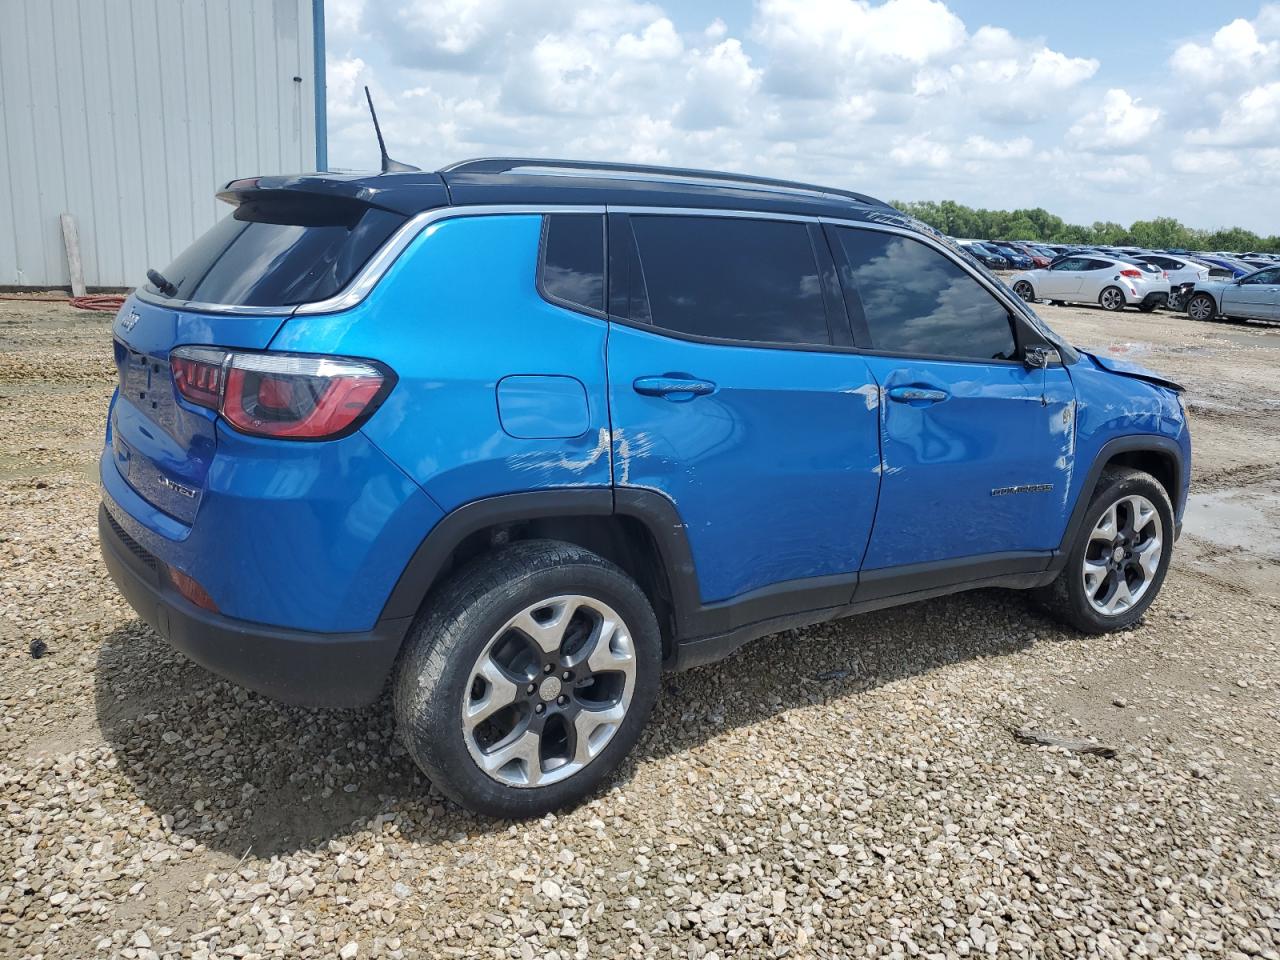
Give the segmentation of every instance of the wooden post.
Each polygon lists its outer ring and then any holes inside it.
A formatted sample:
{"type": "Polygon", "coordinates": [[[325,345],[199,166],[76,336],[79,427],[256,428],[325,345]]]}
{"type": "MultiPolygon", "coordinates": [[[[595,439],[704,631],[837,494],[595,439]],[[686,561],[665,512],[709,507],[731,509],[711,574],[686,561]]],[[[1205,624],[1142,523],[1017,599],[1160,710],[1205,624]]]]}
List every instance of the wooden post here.
{"type": "Polygon", "coordinates": [[[70,283],[73,297],[82,297],[86,295],[78,237],[78,230],[74,219],[70,213],[62,213],[60,219],[70,276],[70,283]]]}

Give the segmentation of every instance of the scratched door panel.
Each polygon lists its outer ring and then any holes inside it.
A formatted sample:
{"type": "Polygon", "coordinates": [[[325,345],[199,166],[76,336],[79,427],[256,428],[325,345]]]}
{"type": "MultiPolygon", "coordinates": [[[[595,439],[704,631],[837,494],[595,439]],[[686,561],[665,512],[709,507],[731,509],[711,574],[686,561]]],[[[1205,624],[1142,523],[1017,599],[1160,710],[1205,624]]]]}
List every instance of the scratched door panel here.
{"type": "Polygon", "coordinates": [[[878,490],[877,391],[862,356],[687,342],[655,332],[618,325],[611,330],[609,349],[610,400],[614,425],[613,448],[616,485],[658,490],[674,502],[686,525],[704,602],[724,600],[776,582],[856,572],[866,545],[878,490]],[[715,384],[710,394],[674,399],[637,393],[634,381],[654,374],[677,373],[715,384]]]}
{"type": "Polygon", "coordinates": [[[1020,364],[921,360],[871,356],[866,359],[885,392],[881,428],[884,474],[876,522],[863,569],[870,569],[1004,552],[1054,549],[1062,535],[1074,456],[1074,391],[1066,369],[1029,370],[1020,364]],[[941,392],[947,399],[932,403],[899,402],[889,399],[897,387],[923,385],[941,392]]]}

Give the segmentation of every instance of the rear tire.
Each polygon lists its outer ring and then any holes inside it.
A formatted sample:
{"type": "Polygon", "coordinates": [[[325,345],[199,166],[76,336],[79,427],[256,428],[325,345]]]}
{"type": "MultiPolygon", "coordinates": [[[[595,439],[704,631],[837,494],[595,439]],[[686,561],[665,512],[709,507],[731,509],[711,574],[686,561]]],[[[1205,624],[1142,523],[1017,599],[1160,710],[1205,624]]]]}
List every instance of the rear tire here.
{"type": "Polygon", "coordinates": [[[520,542],[483,557],[465,567],[434,593],[410,630],[394,678],[394,706],[399,735],[418,766],[444,794],[466,808],[493,817],[528,818],[582,801],[616,768],[636,742],[657,697],[662,643],[652,607],[636,583],[615,565],[576,545],[545,540],[520,542]]]}
{"type": "Polygon", "coordinates": [[[1103,309],[1112,312],[1121,312],[1125,307],[1126,303],[1123,291],[1119,288],[1114,286],[1108,286],[1101,291],[1098,302],[1103,309]]]}
{"type": "Polygon", "coordinates": [[[1211,296],[1205,293],[1199,293],[1192,296],[1187,304],[1187,312],[1189,319],[1199,322],[1213,321],[1217,313],[1216,304],[1211,296]]]}
{"type": "Polygon", "coordinates": [[[1014,293],[1025,302],[1032,304],[1035,300],[1034,290],[1031,283],[1025,280],[1020,280],[1014,284],[1013,289],[1014,293]]]}
{"type": "Polygon", "coordinates": [[[1175,526],[1172,506],[1166,491],[1152,475],[1131,468],[1113,467],[1103,471],[1062,570],[1051,584],[1034,592],[1033,598],[1046,613],[1063,623],[1087,634],[1099,634],[1122,629],[1137,621],[1156,598],[1162,586],[1171,559],[1175,526]]]}

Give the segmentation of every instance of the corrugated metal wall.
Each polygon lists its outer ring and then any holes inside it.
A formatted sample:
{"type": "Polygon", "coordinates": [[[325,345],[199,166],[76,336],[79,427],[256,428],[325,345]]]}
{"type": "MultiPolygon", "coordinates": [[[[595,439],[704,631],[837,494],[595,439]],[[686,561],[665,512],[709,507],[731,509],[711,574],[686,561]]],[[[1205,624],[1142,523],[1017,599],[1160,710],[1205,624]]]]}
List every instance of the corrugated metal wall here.
{"type": "Polygon", "coordinates": [[[238,176],[312,170],[317,166],[312,0],[0,0],[0,286],[67,286],[69,279],[58,215],[69,211],[77,220],[87,285],[119,288],[140,283],[148,266],[160,268],[230,209],[212,198],[217,186],[238,176]]]}

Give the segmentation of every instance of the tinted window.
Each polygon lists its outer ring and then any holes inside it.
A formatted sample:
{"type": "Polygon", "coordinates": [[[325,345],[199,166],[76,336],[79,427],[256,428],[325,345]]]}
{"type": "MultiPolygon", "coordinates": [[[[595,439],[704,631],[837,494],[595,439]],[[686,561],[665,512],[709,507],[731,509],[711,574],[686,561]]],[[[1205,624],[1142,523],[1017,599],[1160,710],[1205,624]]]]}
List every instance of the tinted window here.
{"type": "Polygon", "coordinates": [[[604,280],[604,222],[602,216],[594,214],[559,214],[546,217],[541,276],[543,290],[550,297],[599,312],[604,312],[605,285],[604,280]]]}
{"type": "Polygon", "coordinates": [[[1012,359],[1016,352],[1010,317],[1005,307],[960,266],[922,242],[906,237],[870,230],[839,228],[837,232],[847,260],[844,276],[845,286],[856,291],[873,349],[895,353],[977,359],[1012,359]]]}
{"type": "Polygon", "coordinates": [[[695,216],[680,217],[632,216],[632,224],[654,325],[692,335],[744,341],[819,345],[830,343],[816,259],[806,225],[792,222],[695,216]]]}
{"type": "Polygon", "coordinates": [[[1270,285],[1269,284],[1280,283],[1280,269],[1265,269],[1242,281],[1245,283],[1270,285]]]}
{"type": "MultiPolygon", "coordinates": [[[[232,215],[221,220],[160,273],[177,288],[175,299],[227,305],[284,306],[325,299],[345,287],[370,257],[405,220],[404,216],[360,203],[312,197],[249,201],[237,205],[232,215]]],[[[155,295],[164,295],[149,282],[144,288],[155,295]]]]}
{"type": "Polygon", "coordinates": [[[643,273],[635,247],[634,235],[629,216],[623,214],[613,214],[608,217],[608,244],[609,266],[608,276],[609,296],[609,313],[622,318],[644,323],[651,323],[643,273]]]}

